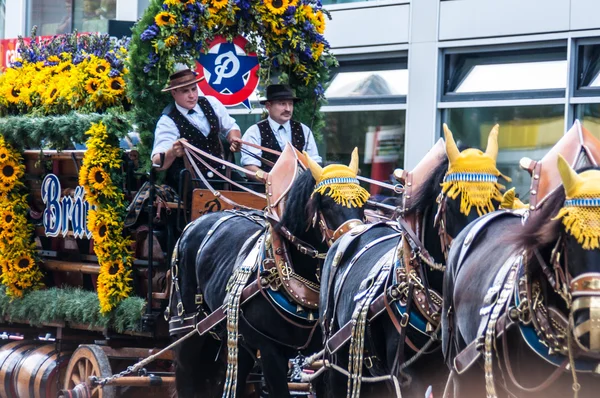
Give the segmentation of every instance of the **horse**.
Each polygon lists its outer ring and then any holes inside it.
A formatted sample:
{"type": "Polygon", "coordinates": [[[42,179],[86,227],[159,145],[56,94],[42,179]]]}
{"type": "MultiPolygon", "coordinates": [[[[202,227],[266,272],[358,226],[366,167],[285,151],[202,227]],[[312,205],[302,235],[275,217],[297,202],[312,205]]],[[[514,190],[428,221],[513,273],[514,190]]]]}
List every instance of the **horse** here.
{"type": "Polygon", "coordinates": [[[403,375],[408,396],[423,396],[428,385],[435,384],[436,379],[443,386],[447,373],[441,354],[421,356],[437,345],[441,293],[445,254],[452,239],[472,220],[497,207],[501,198],[496,178],[500,175],[496,166],[498,125],[490,132],[486,152],[471,148],[459,151],[450,130],[444,124],[445,144],[440,139],[441,151],[436,153],[437,144],[416,169],[428,171],[422,181],[411,177],[405,181],[404,209],[398,222],[378,223],[360,233],[353,231],[331,247],[323,266],[322,285],[330,288],[321,290],[320,317],[326,342],[325,357],[336,366],[347,369],[352,365],[355,377],[344,383],[348,378],[337,371],[331,369],[317,385],[324,396],[387,396],[398,382],[373,384],[360,383],[360,377],[363,372],[376,376],[390,375],[394,377],[403,375]],[[385,305],[386,314],[367,321],[366,332],[363,336],[352,336],[351,347],[334,343],[348,325],[365,323],[355,316],[363,299],[369,293],[373,299],[378,295],[389,300],[385,305]],[[460,181],[456,176],[467,170],[474,175],[486,174],[494,177],[479,185],[478,192],[485,192],[474,201],[470,201],[464,188],[478,184],[473,181],[460,181]]]}
{"type": "Polygon", "coordinates": [[[597,300],[600,289],[600,246],[598,230],[600,215],[600,168],[584,168],[578,173],[559,155],[557,163],[563,185],[544,198],[543,206],[531,210],[502,211],[487,216],[468,226],[455,240],[449,255],[444,290],[444,304],[442,314],[443,349],[447,363],[451,371],[445,396],[464,397],[533,397],[598,396],[600,380],[591,376],[600,370],[599,324],[595,315],[600,307],[597,300]]]}
{"type": "MultiPolygon", "coordinates": [[[[258,360],[270,397],[290,397],[287,383],[288,359],[305,350],[312,352],[320,347],[321,341],[316,321],[317,291],[313,303],[306,302],[304,297],[292,297],[286,286],[294,281],[305,284],[296,289],[318,288],[320,267],[329,244],[344,232],[344,228],[361,223],[364,217],[363,206],[369,195],[358,183],[356,176],[358,165],[358,154],[355,149],[350,166],[332,165],[322,168],[306,155],[303,161],[310,169],[299,172],[281,203],[285,202],[285,208],[278,219],[273,209],[280,208],[274,204],[269,205],[265,212],[268,217],[258,212],[225,211],[204,215],[187,227],[178,241],[174,256],[182,307],[186,309],[198,309],[200,318],[217,310],[238,287],[234,276],[238,271],[246,269],[248,259],[255,256],[258,269],[247,275],[246,286],[258,281],[258,293],[239,308],[236,329],[232,331],[229,317],[232,310],[228,310],[227,328],[216,326],[209,334],[197,335],[182,342],[175,350],[176,391],[179,397],[244,396],[247,377],[258,360]],[[239,347],[237,355],[230,354],[239,347]]],[[[268,195],[271,200],[276,183],[268,180],[268,195]]],[[[295,159],[286,170],[299,169],[295,159]]]]}

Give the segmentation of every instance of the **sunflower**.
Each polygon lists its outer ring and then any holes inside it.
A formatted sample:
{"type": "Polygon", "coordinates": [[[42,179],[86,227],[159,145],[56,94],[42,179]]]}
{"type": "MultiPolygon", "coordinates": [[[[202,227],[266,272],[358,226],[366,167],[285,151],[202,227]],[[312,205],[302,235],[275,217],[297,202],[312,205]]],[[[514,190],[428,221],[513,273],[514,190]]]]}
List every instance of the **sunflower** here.
{"type": "Polygon", "coordinates": [[[58,63],[62,60],[56,55],[52,55],[47,58],[47,62],[54,62],[58,63]]]}
{"type": "Polygon", "coordinates": [[[92,227],[93,228],[88,228],[92,233],[93,238],[96,244],[100,244],[101,243],[107,238],[109,230],[108,226],[105,222],[101,221],[97,221],[94,225],[88,225],[88,227],[92,227]]]}
{"type": "Polygon", "coordinates": [[[279,28],[280,24],[278,21],[270,21],[270,25],[272,32],[279,36],[284,34],[286,30],[285,27],[281,28],[279,28]]]}
{"type": "Polygon", "coordinates": [[[15,215],[12,209],[5,209],[1,211],[0,212],[0,221],[3,225],[8,227],[13,225],[13,224],[15,220],[15,215]]]}
{"type": "Polygon", "coordinates": [[[315,13],[313,20],[313,22],[318,33],[322,35],[325,31],[326,22],[325,15],[322,11],[323,10],[320,10],[315,13]]]}
{"type": "Polygon", "coordinates": [[[9,103],[18,104],[20,100],[20,96],[21,92],[20,88],[15,84],[16,85],[10,85],[10,84],[6,86],[4,95],[6,99],[7,99],[9,103]]]}
{"type": "Polygon", "coordinates": [[[12,226],[4,226],[0,231],[0,239],[14,240],[14,230],[12,226]]]}
{"type": "Polygon", "coordinates": [[[278,15],[282,15],[287,9],[289,5],[289,0],[264,0],[264,3],[268,10],[273,14],[278,15]]]}
{"type": "Polygon", "coordinates": [[[9,151],[4,147],[0,147],[0,162],[3,162],[8,159],[9,155],[9,151]]]}
{"type": "Polygon", "coordinates": [[[323,52],[325,47],[323,43],[313,43],[311,47],[313,60],[317,61],[323,52]]]}
{"type": "Polygon", "coordinates": [[[110,63],[103,59],[98,58],[92,61],[87,68],[87,71],[91,74],[97,77],[107,76],[111,69],[110,63]]]}
{"type": "Polygon", "coordinates": [[[125,82],[122,77],[117,76],[117,77],[112,78],[108,81],[108,85],[112,91],[113,91],[117,94],[119,94],[123,93],[125,86],[125,82]]]}
{"type": "Polygon", "coordinates": [[[162,26],[171,25],[175,24],[176,20],[176,18],[174,14],[167,12],[162,11],[164,12],[161,12],[155,16],[155,21],[158,26],[162,26]]]}
{"type": "Polygon", "coordinates": [[[211,4],[215,9],[219,10],[223,8],[228,5],[228,0],[211,0],[211,4]]]}
{"type": "Polygon", "coordinates": [[[31,270],[32,268],[35,264],[35,262],[32,257],[28,254],[22,254],[22,255],[18,257],[14,264],[15,266],[15,270],[18,272],[25,272],[31,270]]]}
{"type": "MultiPolygon", "coordinates": [[[[178,36],[172,35],[168,37],[164,40],[166,48],[167,47],[172,47],[176,46],[179,42],[178,36]]],[[[226,1],[228,0],[224,0],[226,1]]]]}
{"type": "Polygon", "coordinates": [[[19,170],[17,164],[11,160],[7,160],[2,164],[0,166],[0,182],[7,183],[12,183],[19,178],[19,170]]]}
{"type": "Polygon", "coordinates": [[[86,82],[86,86],[85,89],[88,93],[92,95],[96,93],[101,84],[101,80],[96,78],[91,78],[86,82]]]}
{"type": "Polygon", "coordinates": [[[124,265],[121,260],[116,260],[114,261],[108,261],[102,264],[100,271],[106,279],[107,281],[111,281],[115,280],[120,277],[122,277],[126,270],[124,265]]]}
{"type": "Polygon", "coordinates": [[[93,188],[97,190],[101,190],[107,187],[107,186],[111,185],[111,181],[110,177],[107,172],[100,167],[96,166],[91,169],[88,176],[88,180],[91,188],[93,188]]]}

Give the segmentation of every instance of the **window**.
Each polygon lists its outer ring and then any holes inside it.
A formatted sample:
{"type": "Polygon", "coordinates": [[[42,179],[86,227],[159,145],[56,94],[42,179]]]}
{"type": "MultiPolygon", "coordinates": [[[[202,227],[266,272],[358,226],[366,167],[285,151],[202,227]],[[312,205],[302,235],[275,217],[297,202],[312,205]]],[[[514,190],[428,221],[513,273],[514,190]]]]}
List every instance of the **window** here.
{"type": "Polygon", "coordinates": [[[577,47],[577,84],[574,91],[574,96],[579,97],[600,96],[600,44],[582,44],[577,47]]]}
{"type": "Polygon", "coordinates": [[[59,34],[72,32],[73,26],[72,22],[73,12],[73,0],[33,0],[29,2],[28,17],[28,32],[35,26],[39,27],[36,34],[41,36],[59,34]]]}
{"type": "Polygon", "coordinates": [[[4,39],[5,28],[6,8],[6,0],[0,0],[0,39],[4,39]]]}
{"type": "Polygon", "coordinates": [[[483,50],[476,48],[449,49],[444,52],[443,89],[438,107],[443,109],[442,118],[447,123],[457,139],[467,146],[485,150],[489,133],[495,124],[499,124],[499,150],[497,164],[500,171],[511,178],[512,182],[504,184],[509,188],[514,186],[522,199],[528,201],[531,180],[529,174],[519,168],[519,160],[524,157],[540,160],[565,132],[565,114],[568,68],[566,40],[553,42],[520,44],[521,48],[507,47],[489,47],[483,50]]]}
{"type": "Polygon", "coordinates": [[[408,91],[408,69],[398,69],[396,70],[368,71],[352,72],[341,72],[336,74],[326,92],[326,96],[331,100],[350,99],[360,97],[364,98],[368,97],[372,98],[376,97],[386,99],[401,96],[406,96],[408,91]]]}
{"type": "MultiPolygon", "coordinates": [[[[404,158],[405,110],[377,110],[379,111],[329,112],[325,113],[326,126],[322,144],[318,147],[326,163],[349,163],[353,149],[357,146],[359,153],[359,163],[362,176],[388,182],[394,169],[403,165],[404,158]]],[[[380,192],[379,187],[371,186],[371,194],[380,192]]]]}
{"type": "MultiPolygon", "coordinates": [[[[325,125],[323,139],[319,146],[320,151],[325,163],[338,162],[348,164],[353,150],[356,146],[359,152],[361,175],[382,181],[389,181],[394,168],[402,166],[404,161],[406,102],[408,90],[408,72],[405,56],[391,56],[386,58],[344,60],[340,60],[340,66],[334,73],[330,84],[326,91],[328,105],[322,109],[325,114],[325,125]]],[[[372,194],[390,194],[372,185],[370,189],[372,194]]]]}
{"type": "Polygon", "coordinates": [[[537,160],[541,159],[548,151],[564,134],[564,104],[552,105],[515,106],[491,107],[456,108],[446,110],[447,122],[456,140],[460,140],[465,145],[485,150],[489,132],[497,122],[500,126],[498,138],[499,150],[497,161],[499,170],[504,174],[512,178],[512,182],[506,184],[508,189],[514,185],[521,198],[527,199],[530,185],[530,175],[519,168],[519,160],[523,157],[527,157],[537,160]]]}
{"type": "Polygon", "coordinates": [[[483,100],[564,97],[567,83],[567,71],[566,48],[560,43],[555,43],[546,48],[531,50],[511,50],[491,52],[461,53],[446,53],[444,67],[444,91],[442,95],[442,101],[464,101],[483,100]]]}
{"type": "Polygon", "coordinates": [[[116,0],[73,0],[75,4],[74,7],[74,29],[80,32],[108,32],[108,20],[116,18],[116,0]]]}

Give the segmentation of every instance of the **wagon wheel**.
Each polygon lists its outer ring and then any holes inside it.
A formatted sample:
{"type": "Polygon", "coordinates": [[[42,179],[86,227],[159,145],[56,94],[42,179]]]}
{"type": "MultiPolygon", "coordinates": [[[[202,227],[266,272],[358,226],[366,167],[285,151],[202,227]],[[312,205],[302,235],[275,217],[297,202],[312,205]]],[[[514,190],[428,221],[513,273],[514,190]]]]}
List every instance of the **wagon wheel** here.
{"type": "MultiPolygon", "coordinates": [[[[108,357],[102,349],[96,345],[80,345],[73,354],[70,360],[66,371],[63,389],[68,390],[74,389],[77,385],[87,382],[90,376],[96,376],[102,378],[111,376],[112,372],[108,357]]],[[[90,388],[91,398],[112,398],[116,397],[115,387],[111,386],[106,386],[103,388],[98,386],[90,388]]]]}

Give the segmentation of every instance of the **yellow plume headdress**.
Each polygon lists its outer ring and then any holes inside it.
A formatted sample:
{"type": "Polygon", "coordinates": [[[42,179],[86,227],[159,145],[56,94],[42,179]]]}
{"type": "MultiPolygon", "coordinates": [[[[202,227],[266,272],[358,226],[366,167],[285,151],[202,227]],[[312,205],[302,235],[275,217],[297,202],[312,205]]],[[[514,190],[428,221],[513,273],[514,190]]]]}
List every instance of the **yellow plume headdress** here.
{"type": "Polygon", "coordinates": [[[456,199],[461,193],[460,211],[465,215],[469,214],[474,205],[479,215],[494,211],[493,200],[502,202],[502,195],[500,191],[504,186],[498,183],[498,177],[501,176],[510,182],[510,179],[500,173],[496,166],[496,160],[498,152],[498,146],[497,139],[499,126],[495,124],[488,137],[488,143],[485,153],[477,149],[470,148],[460,152],[453,138],[452,133],[446,124],[443,124],[444,130],[449,167],[442,184],[442,192],[452,199],[456,199]]]}
{"type": "Polygon", "coordinates": [[[354,148],[349,166],[339,164],[329,165],[323,168],[318,164],[304,151],[308,164],[308,166],[316,182],[316,185],[313,194],[317,193],[329,196],[338,204],[342,205],[349,208],[354,207],[362,207],[370,197],[368,191],[359,185],[359,181],[356,177],[358,172],[358,149],[354,148]]]}
{"type": "Polygon", "coordinates": [[[574,237],[582,245],[583,249],[590,250],[600,248],[600,170],[588,170],[578,174],[574,171],[563,157],[559,153],[558,160],[558,167],[566,194],[566,200],[563,206],[554,220],[561,219],[566,231],[574,237]]]}
{"type": "Polygon", "coordinates": [[[522,209],[527,209],[529,206],[521,201],[516,195],[514,187],[504,193],[501,203],[499,207],[501,209],[515,210],[522,209]]]}

